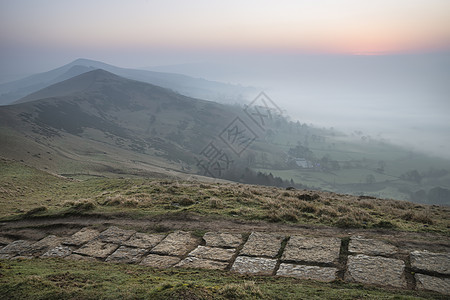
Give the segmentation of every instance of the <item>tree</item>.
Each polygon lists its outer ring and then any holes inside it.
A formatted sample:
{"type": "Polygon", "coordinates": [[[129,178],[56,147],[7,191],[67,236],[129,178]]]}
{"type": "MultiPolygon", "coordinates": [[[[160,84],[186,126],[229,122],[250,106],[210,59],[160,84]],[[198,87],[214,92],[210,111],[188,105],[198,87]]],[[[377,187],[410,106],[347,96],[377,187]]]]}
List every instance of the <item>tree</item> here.
{"type": "Polygon", "coordinates": [[[422,179],[422,177],[417,170],[411,170],[401,175],[400,178],[404,180],[413,182],[418,183],[420,183],[422,179]]]}

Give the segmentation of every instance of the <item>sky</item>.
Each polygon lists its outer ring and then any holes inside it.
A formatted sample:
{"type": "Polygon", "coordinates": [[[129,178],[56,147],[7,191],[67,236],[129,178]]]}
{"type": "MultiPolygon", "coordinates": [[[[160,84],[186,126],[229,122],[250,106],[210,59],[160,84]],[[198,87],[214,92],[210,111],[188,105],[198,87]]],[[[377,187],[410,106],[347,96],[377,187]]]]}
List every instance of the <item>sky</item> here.
{"type": "Polygon", "coordinates": [[[73,58],[84,57],[107,60],[112,63],[135,67],[145,65],[188,62],[220,55],[239,53],[327,53],[354,54],[383,54],[450,50],[450,1],[446,0],[279,0],[231,0],[227,1],[195,0],[94,0],[0,0],[0,12],[1,68],[12,73],[24,73],[52,65],[56,66],[73,58]]]}
{"type": "Polygon", "coordinates": [[[17,79],[29,74],[46,71],[68,63],[78,58],[94,59],[122,67],[157,67],[206,78],[253,85],[266,89],[275,100],[295,118],[326,126],[365,129],[374,134],[381,132],[390,138],[424,148],[441,149],[439,153],[450,153],[450,122],[448,117],[450,107],[450,0],[233,0],[226,1],[204,0],[32,0],[0,0],[0,82],[17,79]]]}

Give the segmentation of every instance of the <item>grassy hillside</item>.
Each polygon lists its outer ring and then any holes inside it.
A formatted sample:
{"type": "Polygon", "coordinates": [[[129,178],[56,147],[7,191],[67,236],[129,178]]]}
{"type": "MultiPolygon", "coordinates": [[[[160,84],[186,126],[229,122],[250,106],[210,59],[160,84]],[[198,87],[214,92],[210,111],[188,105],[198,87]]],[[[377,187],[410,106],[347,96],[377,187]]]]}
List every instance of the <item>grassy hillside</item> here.
{"type": "Polygon", "coordinates": [[[211,183],[181,180],[175,177],[165,179],[137,178],[88,178],[70,179],[56,176],[25,166],[19,162],[4,160],[0,161],[0,198],[2,205],[0,216],[3,219],[57,216],[86,214],[127,215],[132,218],[144,218],[149,216],[187,214],[229,219],[256,220],[279,223],[335,226],[343,228],[378,228],[413,231],[430,231],[448,235],[450,226],[450,210],[446,207],[419,205],[403,201],[386,200],[329,193],[294,190],[229,183],[211,183]]]}
{"type": "MultiPolygon", "coordinates": [[[[334,129],[319,128],[298,122],[292,122],[286,117],[266,110],[264,127],[260,127],[256,113],[246,115],[244,107],[225,105],[186,97],[163,88],[136,81],[128,80],[102,70],[94,70],[49,87],[35,94],[49,98],[0,108],[0,155],[58,174],[117,177],[126,175],[143,176],[159,176],[178,172],[217,177],[237,182],[279,186],[283,187],[292,186],[359,196],[363,195],[381,198],[406,200],[428,204],[450,204],[450,162],[443,159],[428,157],[374,138],[357,131],[350,135],[345,135],[334,129]]],[[[265,107],[259,106],[260,113],[265,107]]]]}

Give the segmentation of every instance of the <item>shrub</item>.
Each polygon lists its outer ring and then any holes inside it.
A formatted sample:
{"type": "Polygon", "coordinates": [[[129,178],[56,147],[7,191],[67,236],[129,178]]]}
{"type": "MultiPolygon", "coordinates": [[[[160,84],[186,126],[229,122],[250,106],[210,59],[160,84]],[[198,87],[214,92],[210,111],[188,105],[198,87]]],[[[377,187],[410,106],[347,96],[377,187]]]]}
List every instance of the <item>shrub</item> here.
{"type": "Polygon", "coordinates": [[[395,224],[394,224],[389,221],[382,220],[377,223],[373,225],[375,226],[373,227],[380,228],[384,228],[388,229],[390,228],[394,228],[396,227],[395,224]]]}
{"type": "Polygon", "coordinates": [[[316,200],[320,198],[321,197],[317,194],[310,195],[308,194],[300,194],[296,196],[298,197],[297,198],[301,200],[310,201],[316,200]]]}
{"type": "Polygon", "coordinates": [[[209,206],[212,208],[223,208],[223,201],[221,199],[213,197],[214,198],[209,199],[209,206]]]}
{"type": "Polygon", "coordinates": [[[181,198],[178,202],[181,206],[189,206],[194,204],[195,202],[195,201],[187,197],[185,197],[181,198]]]}
{"type": "Polygon", "coordinates": [[[362,227],[360,223],[355,220],[355,219],[348,216],[345,216],[340,218],[335,222],[335,226],[339,227],[340,228],[357,228],[362,227]]]}

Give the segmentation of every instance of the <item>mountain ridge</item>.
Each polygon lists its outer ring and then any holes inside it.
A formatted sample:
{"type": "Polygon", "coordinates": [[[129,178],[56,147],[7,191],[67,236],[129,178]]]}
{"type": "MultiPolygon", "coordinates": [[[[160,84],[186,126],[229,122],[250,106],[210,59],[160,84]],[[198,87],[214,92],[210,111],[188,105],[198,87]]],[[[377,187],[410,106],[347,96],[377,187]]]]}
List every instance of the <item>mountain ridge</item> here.
{"type": "Polygon", "coordinates": [[[121,68],[101,62],[93,60],[79,58],[65,65],[49,71],[32,75],[22,79],[2,84],[0,84],[0,105],[7,105],[41,89],[71,77],[71,73],[76,76],[83,72],[95,69],[103,69],[107,71],[126,78],[145,82],[171,89],[180,93],[196,98],[207,99],[220,102],[229,102],[233,103],[243,99],[250,94],[255,92],[253,88],[239,86],[187,76],[181,74],[158,72],[137,69],[121,68]],[[79,68],[77,70],[71,69],[75,67],[79,68]]]}

